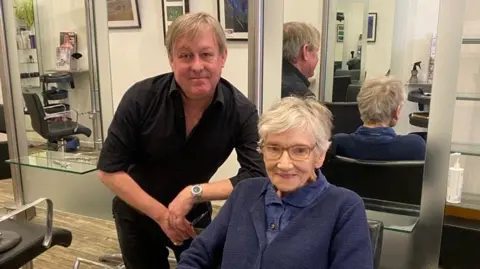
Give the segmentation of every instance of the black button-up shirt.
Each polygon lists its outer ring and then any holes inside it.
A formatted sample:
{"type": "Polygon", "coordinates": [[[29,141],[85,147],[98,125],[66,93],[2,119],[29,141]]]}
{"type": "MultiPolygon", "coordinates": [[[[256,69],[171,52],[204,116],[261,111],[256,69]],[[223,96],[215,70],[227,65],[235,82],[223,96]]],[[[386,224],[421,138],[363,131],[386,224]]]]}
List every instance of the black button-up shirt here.
{"type": "Polygon", "coordinates": [[[310,83],[306,77],[292,64],[286,60],[283,60],[282,65],[282,88],[281,97],[295,96],[300,97],[316,97],[309,89],[310,83]]]}
{"type": "Polygon", "coordinates": [[[125,171],[139,184],[142,189],[165,205],[171,202],[182,189],[189,185],[208,182],[217,170],[226,160],[235,147],[240,167],[238,174],[230,179],[233,185],[244,179],[266,175],[262,158],[258,151],[258,113],[254,105],[237,89],[226,80],[220,79],[213,101],[206,110],[198,123],[192,130],[189,136],[186,135],[185,117],[180,88],[175,81],[172,72],[138,82],[125,93],[117,109],[109,129],[108,136],[104,144],[98,164],[98,169],[108,173],[125,171]]]}

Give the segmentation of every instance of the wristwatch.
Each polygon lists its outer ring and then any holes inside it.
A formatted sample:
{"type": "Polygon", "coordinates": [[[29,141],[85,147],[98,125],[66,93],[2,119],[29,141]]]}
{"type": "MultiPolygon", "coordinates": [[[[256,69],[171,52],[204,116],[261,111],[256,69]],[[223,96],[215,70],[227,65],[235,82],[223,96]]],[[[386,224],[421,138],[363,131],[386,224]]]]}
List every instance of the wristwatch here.
{"type": "Polygon", "coordinates": [[[196,184],[191,187],[191,192],[195,202],[202,202],[202,198],[203,190],[201,186],[202,185],[196,184]]]}

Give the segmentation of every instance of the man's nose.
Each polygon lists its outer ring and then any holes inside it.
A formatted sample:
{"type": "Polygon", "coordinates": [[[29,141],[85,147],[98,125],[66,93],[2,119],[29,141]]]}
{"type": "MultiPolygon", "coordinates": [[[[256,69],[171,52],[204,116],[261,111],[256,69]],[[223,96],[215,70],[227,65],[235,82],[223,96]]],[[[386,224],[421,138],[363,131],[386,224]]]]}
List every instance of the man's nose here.
{"type": "Polygon", "coordinates": [[[293,166],[293,164],[288,152],[288,151],[285,150],[280,157],[277,164],[277,167],[281,169],[291,169],[293,166]]]}
{"type": "Polygon", "coordinates": [[[203,70],[203,62],[199,56],[197,55],[195,56],[194,56],[191,68],[195,71],[199,71],[203,70]]]}

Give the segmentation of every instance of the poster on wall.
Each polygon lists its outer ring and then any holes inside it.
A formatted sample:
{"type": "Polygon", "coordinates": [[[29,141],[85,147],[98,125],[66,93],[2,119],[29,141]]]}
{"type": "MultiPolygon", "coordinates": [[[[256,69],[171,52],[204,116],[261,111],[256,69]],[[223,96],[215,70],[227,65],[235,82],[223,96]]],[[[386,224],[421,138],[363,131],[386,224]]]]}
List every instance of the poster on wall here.
{"type": "Polygon", "coordinates": [[[248,40],[248,0],[218,0],[218,18],[225,32],[227,40],[248,40]]]}
{"type": "Polygon", "coordinates": [[[369,13],[368,17],[367,34],[367,42],[376,42],[377,23],[377,13],[369,13]]]}
{"type": "Polygon", "coordinates": [[[139,13],[137,0],[107,0],[108,24],[110,29],[116,29],[141,28],[141,23],[139,13]]]}
{"type": "Polygon", "coordinates": [[[175,19],[180,16],[189,12],[189,1],[187,0],[162,0],[163,25],[164,37],[166,37],[166,35],[170,26],[175,19]]]}

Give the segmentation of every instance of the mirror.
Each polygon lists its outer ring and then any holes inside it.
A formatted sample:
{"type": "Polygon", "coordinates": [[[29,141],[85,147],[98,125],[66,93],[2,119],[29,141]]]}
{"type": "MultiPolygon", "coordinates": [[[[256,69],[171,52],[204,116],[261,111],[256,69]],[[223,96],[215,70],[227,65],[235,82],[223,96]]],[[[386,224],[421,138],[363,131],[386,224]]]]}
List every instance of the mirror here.
{"type": "MultiPolygon", "coordinates": [[[[391,62],[393,39],[401,37],[401,33],[394,33],[394,29],[400,29],[407,26],[396,15],[397,0],[339,0],[330,1],[329,32],[327,62],[331,69],[327,68],[327,82],[325,88],[325,103],[333,115],[335,152],[339,157],[324,170],[331,182],[357,192],[364,200],[369,218],[383,221],[386,229],[407,232],[412,232],[418,220],[422,191],[426,128],[416,129],[419,133],[412,134],[411,128],[402,128],[405,124],[410,125],[408,114],[418,110],[418,104],[414,104],[414,111],[408,104],[408,88],[405,82],[409,79],[397,73],[392,75],[391,69],[396,64],[391,62]]],[[[395,48],[404,54],[403,43],[399,42],[395,48]]],[[[409,14],[408,8],[405,13],[409,14]]]]}

